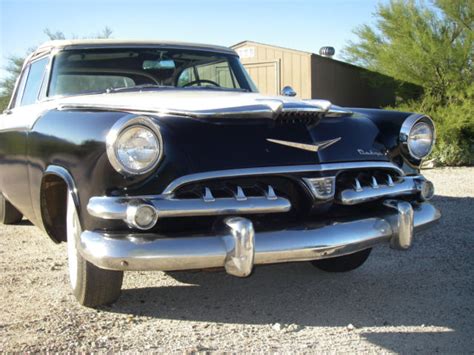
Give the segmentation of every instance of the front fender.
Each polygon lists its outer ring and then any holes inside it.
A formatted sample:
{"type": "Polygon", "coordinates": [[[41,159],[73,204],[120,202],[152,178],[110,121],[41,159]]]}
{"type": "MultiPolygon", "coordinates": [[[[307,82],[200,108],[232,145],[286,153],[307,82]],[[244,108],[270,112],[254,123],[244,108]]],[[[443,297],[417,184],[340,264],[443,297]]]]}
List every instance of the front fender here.
{"type": "Polygon", "coordinates": [[[400,149],[400,142],[399,140],[401,127],[404,121],[414,113],[376,109],[370,109],[350,108],[354,113],[354,117],[361,117],[369,119],[378,127],[379,135],[377,139],[383,143],[387,149],[391,160],[398,164],[407,174],[417,173],[419,166],[415,165],[404,158],[400,149]]]}

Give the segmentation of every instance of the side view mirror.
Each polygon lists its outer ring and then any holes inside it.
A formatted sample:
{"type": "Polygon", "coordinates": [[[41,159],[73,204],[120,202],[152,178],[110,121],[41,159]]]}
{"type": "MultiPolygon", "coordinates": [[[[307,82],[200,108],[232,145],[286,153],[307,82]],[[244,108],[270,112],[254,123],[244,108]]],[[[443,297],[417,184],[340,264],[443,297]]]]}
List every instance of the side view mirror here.
{"type": "Polygon", "coordinates": [[[281,91],[281,95],[286,96],[293,97],[297,95],[296,91],[290,86],[285,86],[281,91]]]}

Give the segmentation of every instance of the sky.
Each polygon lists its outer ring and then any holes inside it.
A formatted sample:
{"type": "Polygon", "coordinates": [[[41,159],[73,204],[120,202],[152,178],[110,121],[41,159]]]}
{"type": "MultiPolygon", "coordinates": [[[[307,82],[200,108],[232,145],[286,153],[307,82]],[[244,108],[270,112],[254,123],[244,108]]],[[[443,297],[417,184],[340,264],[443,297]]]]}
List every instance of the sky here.
{"type": "Polygon", "coordinates": [[[7,63],[6,58],[12,55],[24,55],[27,50],[48,40],[43,30],[62,31],[67,36],[85,37],[99,33],[106,25],[113,30],[112,37],[116,39],[155,39],[205,43],[229,46],[244,40],[248,40],[317,53],[320,47],[329,45],[336,48],[336,59],[347,41],[357,39],[352,32],[358,25],[372,22],[372,15],[378,3],[385,0],[183,0],[179,1],[167,0],[25,0],[0,0],[0,78],[5,76],[4,68],[7,63]]]}

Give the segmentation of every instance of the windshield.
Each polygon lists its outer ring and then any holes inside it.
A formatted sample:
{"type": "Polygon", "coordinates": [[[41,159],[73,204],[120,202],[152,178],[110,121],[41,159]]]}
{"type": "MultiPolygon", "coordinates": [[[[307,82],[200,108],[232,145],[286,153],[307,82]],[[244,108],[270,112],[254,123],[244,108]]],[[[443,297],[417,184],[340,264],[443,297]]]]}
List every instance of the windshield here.
{"type": "Polygon", "coordinates": [[[48,96],[64,96],[98,92],[109,90],[126,89],[160,86],[186,88],[209,88],[255,92],[257,90],[237,57],[225,54],[193,50],[153,48],[109,49],[96,49],[66,50],[58,53],[54,59],[53,69],[48,92],[48,96]]]}

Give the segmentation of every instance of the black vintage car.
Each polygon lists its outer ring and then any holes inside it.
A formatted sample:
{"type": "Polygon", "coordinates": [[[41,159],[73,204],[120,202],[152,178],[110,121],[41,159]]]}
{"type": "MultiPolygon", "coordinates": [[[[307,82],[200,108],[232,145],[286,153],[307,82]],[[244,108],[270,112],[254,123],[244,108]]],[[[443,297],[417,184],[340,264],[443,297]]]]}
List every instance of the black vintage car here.
{"type": "Polygon", "coordinates": [[[71,285],[79,302],[87,307],[110,303],[119,297],[124,270],[180,270],[222,268],[229,274],[241,277],[250,276],[255,265],[309,260],[314,266],[327,271],[349,271],[363,264],[374,246],[385,243],[400,251],[412,246],[414,232],[433,223],[441,215],[428,201],[434,194],[433,184],[420,174],[420,163],[433,149],[435,130],[432,120],[425,115],[390,111],[340,108],[324,100],[298,100],[290,88],[285,88],[279,98],[260,95],[234,52],[228,48],[204,45],[160,42],[109,41],[52,41],[38,48],[26,61],[8,108],[0,118],[0,222],[11,225],[20,222],[24,216],[41,228],[56,242],[67,242],[71,285]]]}

